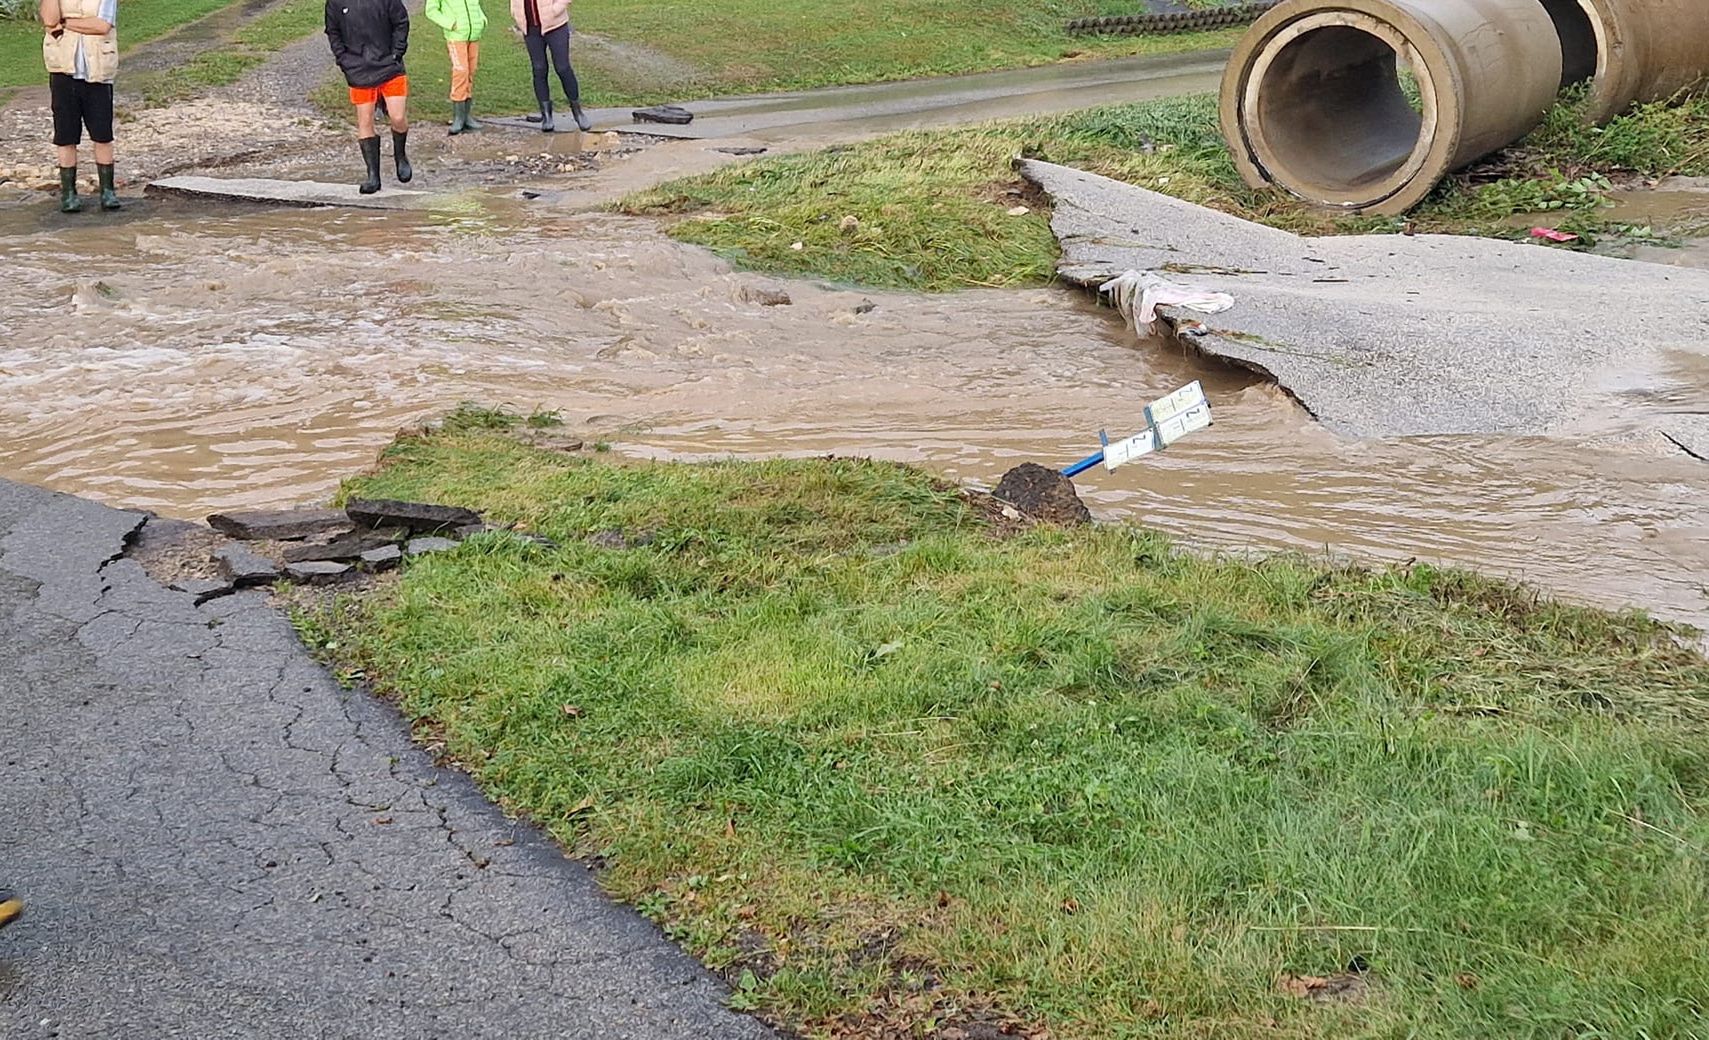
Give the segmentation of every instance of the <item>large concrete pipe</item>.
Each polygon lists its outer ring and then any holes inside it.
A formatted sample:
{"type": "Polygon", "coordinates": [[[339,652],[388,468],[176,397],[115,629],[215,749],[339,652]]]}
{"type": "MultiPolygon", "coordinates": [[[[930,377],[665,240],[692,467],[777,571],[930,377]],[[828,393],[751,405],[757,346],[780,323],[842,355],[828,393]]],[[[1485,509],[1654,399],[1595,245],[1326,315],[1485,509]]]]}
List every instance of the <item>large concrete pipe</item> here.
{"type": "Polygon", "coordinates": [[[1605,122],[1627,110],[1634,103],[1662,100],[1709,80],[1709,0],[1542,0],[1556,25],[1564,56],[1563,85],[1592,80],[1587,115],[1597,123],[1605,122]]]}
{"type": "Polygon", "coordinates": [[[1243,178],[1255,188],[1275,184],[1312,203],[1349,210],[1399,214],[1420,203],[1446,174],[1516,141],[1538,125],[1562,86],[1563,48],[1553,20],[1539,0],[1285,0],[1258,21],[1234,50],[1221,90],[1221,124],[1243,178]],[[1416,103],[1401,81],[1400,68],[1409,68],[1416,83],[1416,103]]]}

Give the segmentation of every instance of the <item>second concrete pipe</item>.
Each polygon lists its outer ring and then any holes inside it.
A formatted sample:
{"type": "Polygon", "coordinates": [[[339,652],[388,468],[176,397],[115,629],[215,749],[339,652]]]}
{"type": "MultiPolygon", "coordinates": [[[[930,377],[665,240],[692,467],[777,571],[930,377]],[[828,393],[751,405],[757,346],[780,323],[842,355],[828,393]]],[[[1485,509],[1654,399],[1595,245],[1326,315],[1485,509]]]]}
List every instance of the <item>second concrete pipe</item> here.
{"type": "Polygon", "coordinates": [[[1563,81],[1563,48],[1551,15],[1537,0],[1285,0],[1261,18],[1235,48],[1220,92],[1221,121],[1242,176],[1255,187],[1275,183],[1307,201],[1334,208],[1396,214],[1414,207],[1447,173],[1521,138],[1539,123],[1557,95],[1563,81]],[[1417,90],[1410,92],[1399,74],[1409,68],[1417,90]]]}
{"type": "Polygon", "coordinates": [[[1563,84],[1591,80],[1587,116],[1597,123],[1605,122],[1637,103],[1664,100],[1709,78],[1709,0],[1541,0],[1555,22],[1565,61],[1563,84]]]}

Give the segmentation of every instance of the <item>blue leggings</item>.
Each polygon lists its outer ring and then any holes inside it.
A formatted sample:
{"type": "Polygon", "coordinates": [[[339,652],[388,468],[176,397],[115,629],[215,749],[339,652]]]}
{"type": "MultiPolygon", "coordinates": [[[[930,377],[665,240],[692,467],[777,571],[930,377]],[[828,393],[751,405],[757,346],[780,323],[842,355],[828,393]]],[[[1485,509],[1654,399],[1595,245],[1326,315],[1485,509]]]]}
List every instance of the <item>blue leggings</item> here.
{"type": "Polygon", "coordinates": [[[525,35],[525,41],[532,65],[534,90],[537,100],[543,109],[550,99],[547,58],[549,53],[569,101],[579,104],[579,85],[571,63],[569,50],[570,26],[567,24],[542,35],[537,28],[530,28],[525,35]]]}

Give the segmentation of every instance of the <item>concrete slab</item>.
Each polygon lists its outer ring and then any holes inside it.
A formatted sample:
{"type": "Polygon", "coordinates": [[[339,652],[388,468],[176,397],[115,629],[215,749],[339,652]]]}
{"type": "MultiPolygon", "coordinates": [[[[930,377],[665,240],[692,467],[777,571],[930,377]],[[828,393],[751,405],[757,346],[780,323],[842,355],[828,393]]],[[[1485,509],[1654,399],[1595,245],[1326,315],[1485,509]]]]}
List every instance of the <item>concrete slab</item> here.
{"type": "Polygon", "coordinates": [[[422,209],[435,196],[424,190],[399,188],[389,183],[379,194],[363,196],[354,184],[336,184],[312,181],[298,181],[263,178],[221,178],[201,176],[173,176],[151,182],[146,189],[149,194],[164,194],[297,207],[337,206],[376,209],[422,209]]]}
{"type": "Polygon", "coordinates": [[[1654,442],[1664,437],[1683,450],[1702,443],[1701,417],[1709,410],[1709,273],[1489,239],[1437,235],[1304,238],[1079,170],[1027,160],[1020,170],[1054,198],[1053,228],[1064,249],[1059,271],[1067,281],[1092,287],[1125,270],[1156,271],[1173,280],[1233,294],[1236,308],[1205,320],[1210,333],[1193,341],[1209,354],[1270,374],[1330,429],[1353,436],[1392,437],[1437,434],[1639,434],[1654,442]]]}

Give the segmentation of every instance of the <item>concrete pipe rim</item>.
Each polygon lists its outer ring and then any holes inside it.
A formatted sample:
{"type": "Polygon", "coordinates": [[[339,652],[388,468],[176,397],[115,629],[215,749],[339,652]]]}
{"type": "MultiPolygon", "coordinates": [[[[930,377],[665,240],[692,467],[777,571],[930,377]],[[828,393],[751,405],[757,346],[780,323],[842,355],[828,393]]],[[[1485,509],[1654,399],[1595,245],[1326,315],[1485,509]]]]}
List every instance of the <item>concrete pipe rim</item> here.
{"type": "MultiPolygon", "coordinates": [[[[1587,121],[1597,124],[1605,123],[1627,108],[1634,100],[1637,61],[1631,56],[1618,63],[1616,57],[1625,53],[1627,42],[1626,28],[1621,19],[1623,9],[1607,0],[1571,0],[1582,14],[1590,29],[1590,44],[1594,49],[1589,76],[1574,76],[1571,71],[1563,71],[1563,89],[1579,84],[1589,83],[1583,110],[1587,121]]],[[[1563,37],[1563,63],[1570,70],[1583,65],[1583,58],[1575,64],[1567,50],[1570,42],[1563,37]]]]}
{"type": "Polygon", "coordinates": [[[1451,70],[1425,29],[1397,10],[1379,14],[1340,7],[1285,18],[1247,52],[1240,75],[1236,115],[1240,137],[1264,179],[1315,205],[1352,211],[1410,207],[1429,193],[1450,165],[1458,143],[1461,114],[1451,70]],[[1372,126],[1382,122],[1375,109],[1386,106],[1391,134],[1374,131],[1363,140],[1373,151],[1387,155],[1340,179],[1325,175],[1313,180],[1298,175],[1298,168],[1316,165],[1308,153],[1317,150],[1322,136],[1303,132],[1290,141],[1288,120],[1261,115],[1265,96],[1283,92],[1270,77],[1283,74],[1277,65],[1300,49],[1334,47],[1328,41],[1347,43],[1349,34],[1376,42],[1378,61],[1389,61],[1389,67],[1367,72],[1372,126]],[[1418,85],[1421,106],[1402,116],[1396,101],[1404,98],[1398,78],[1402,65],[1409,67],[1418,85]],[[1408,137],[1412,143],[1400,153],[1398,139],[1408,137]]]}

